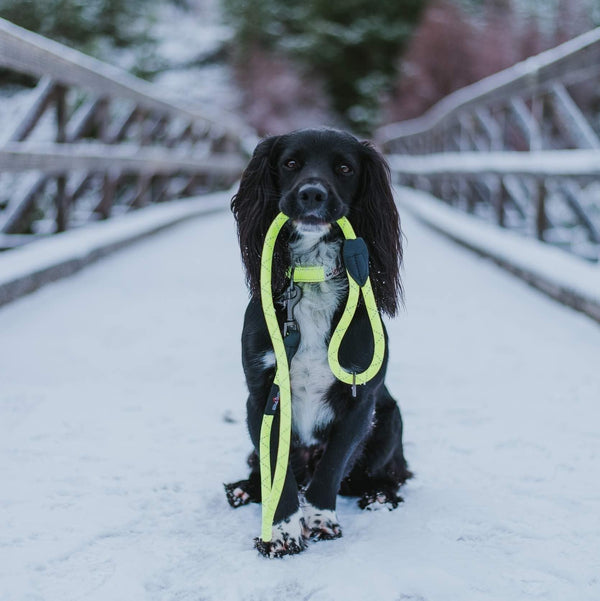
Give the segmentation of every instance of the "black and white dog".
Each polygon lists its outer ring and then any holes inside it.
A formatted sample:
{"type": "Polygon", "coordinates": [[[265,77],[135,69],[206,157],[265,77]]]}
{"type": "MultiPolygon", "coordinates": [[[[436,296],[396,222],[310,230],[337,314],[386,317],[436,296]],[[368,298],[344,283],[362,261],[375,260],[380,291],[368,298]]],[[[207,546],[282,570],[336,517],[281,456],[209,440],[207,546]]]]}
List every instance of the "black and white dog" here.
{"type": "MultiPolygon", "coordinates": [[[[276,557],[303,551],[307,540],[326,540],[342,536],[336,513],[336,494],[360,497],[359,506],[364,509],[386,506],[393,510],[402,499],[397,495],[398,486],[411,477],[403,452],[401,411],[384,384],[387,362],[387,342],[384,363],[375,377],[352,393],[351,386],[335,379],[327,360],[329,340],[345,305],[349,283],[342,265],[341,250],[344,237],[335,222],[345,215],[368,246],[370,277],[379,311],[393,317],[397,311],[402,293],[399,273],[402,256],[399,218],[391,192],[389,170],[382,156],[367,142],[360,142],[348,133],[327,129],[310,129],[265,139],[257,146],[232,202],[251,299],[246,311],[242,339],[242,359],[249,392],[247,411],[249,432],[255,449],[248,461],[251,468],[249,479],[226,485],[227,498],[233,507],[260,501],[259,436],[263,414],[275,373],[275,359],[260,301],[260,260],[266,231],[280,210],[290,218],[279,236],[273,258],[273,291],[276,302],[286,288],[288,268],[293,265],[322,265],[330,278],[323,282],[299,284],[303,294],[293,313],[300,329],[300,345],[290,365],[292,397],[292,439],[289,464],[282,494],[276,512],[271,543],[257,540],[257,549],[266,556],[276,557]]],[[[341,366],[361,373],[371,362],[374,342],[365,307],[360,303],[339,352],[341,366]]],[[[278,307],[278,320],[283,324],[285,311],[278,307]]]]}

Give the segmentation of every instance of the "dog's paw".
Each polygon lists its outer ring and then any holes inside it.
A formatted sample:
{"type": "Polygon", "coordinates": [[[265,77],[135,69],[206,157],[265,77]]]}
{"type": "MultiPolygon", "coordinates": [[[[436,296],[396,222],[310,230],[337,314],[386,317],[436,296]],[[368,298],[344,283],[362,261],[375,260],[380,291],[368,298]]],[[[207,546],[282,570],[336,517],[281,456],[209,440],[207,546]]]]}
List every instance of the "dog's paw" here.
{"type": "Polygon", "coordinates": [[[224,487],[227,499],[230,505],[235,508],[257,501],[254,497],[248,480],[243,480],[241,481],[229,484],[224,484],[224,487]]]}
{"type": "Polygon", "coordinates": [[[314,541],[327,540],[332,540],[342,536],[342,531],[337,518],[336,512],[332,510],[322,509],[318,509],[309,503],[305,503],[302,507],[304,516],[305,537],[314,541]]]}
{"type": "Polygon", "coordinates": [[[273,526],[272,531],[272,537],[271,541],[266,542],[259,538],[254,539],[256,549],[265,557],[274,558],[278,558],[299,553],[306,549],[306,543],[303,536],[304,528],[304,521],[300,510],[291,516],[273,526]]]}
{"type": "Polygon", "coordinates": [[[364,510],[373,511],[384,509],[391,511],[397,508],[399,504],[403,502],[403,498],[399,496],[394,492],[388,491],[371,491],[373,492],[364,493],[358,502],[359,507],[364,510]]]}

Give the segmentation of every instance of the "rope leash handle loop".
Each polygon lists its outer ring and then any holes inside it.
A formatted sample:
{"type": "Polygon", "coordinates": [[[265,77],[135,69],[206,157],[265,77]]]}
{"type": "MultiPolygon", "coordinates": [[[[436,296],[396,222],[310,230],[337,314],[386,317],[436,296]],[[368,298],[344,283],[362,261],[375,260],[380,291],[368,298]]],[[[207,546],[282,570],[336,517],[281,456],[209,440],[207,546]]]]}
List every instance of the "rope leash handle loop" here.
{"type": "MultiPolygon", "coordinates": [[[[385,352],[385,339],[382,322],[376,304],[369,276],[367,276],[362,288],[348,272],[349,292],[348,297],[344,311],[336,328],[331,338],[328,350],[328,360],[331,371],[337,379],[352,386],[354,391],[356,386],[370,381],[379,371],[383,363],[385,352]],[[358,302],[360,293],[362,293],[373,335],[374,346],[372,362],[364,372],[347,371],[339,364],[339,348],[354,316],[358,302]]],[[[343,217],[337,222],[347,240],[356,240],[356,235],[352,226],[347,218],[343,217]]]]}

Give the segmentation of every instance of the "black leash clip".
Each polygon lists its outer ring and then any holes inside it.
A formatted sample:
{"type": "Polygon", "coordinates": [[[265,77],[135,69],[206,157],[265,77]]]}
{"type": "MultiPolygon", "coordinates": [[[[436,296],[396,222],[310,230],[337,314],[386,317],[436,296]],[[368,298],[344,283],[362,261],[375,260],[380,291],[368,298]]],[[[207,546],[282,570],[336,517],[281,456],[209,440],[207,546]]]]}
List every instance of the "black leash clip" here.
{"type": "Polygon", "coordinates": [[[283,303],[286,310],[286,320],[283,327],[283,336],[286,337],[290,331],[298,331],[298,324],[294,317],[294,309],[300,300],[302,295],[301,289],[294,283],[293,274],[293,268],[290,279],[290,284],[284,293],[283,299],[283,303]]]}

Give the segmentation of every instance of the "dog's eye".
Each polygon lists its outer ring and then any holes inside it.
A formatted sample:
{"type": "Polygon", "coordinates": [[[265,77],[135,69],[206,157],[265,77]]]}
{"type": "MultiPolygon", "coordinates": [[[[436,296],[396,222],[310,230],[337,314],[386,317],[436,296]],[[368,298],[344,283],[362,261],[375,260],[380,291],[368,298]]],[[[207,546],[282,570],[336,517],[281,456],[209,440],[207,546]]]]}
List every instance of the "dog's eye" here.
{"type": "Polygon", "coordinates": [[[284,165],[287,169],[294,170],[298,169],[300,165],[299,162],[294,159],[289,159],[284,162],[284,165]]]}
{"type": "Polygon", "coordinates": [[[349,175],[353,173],[354,172],[351,166],[350,166],[346,164],[343,164],[339,165],[338,170],[341,174],[345,175],[349,175]]]}

